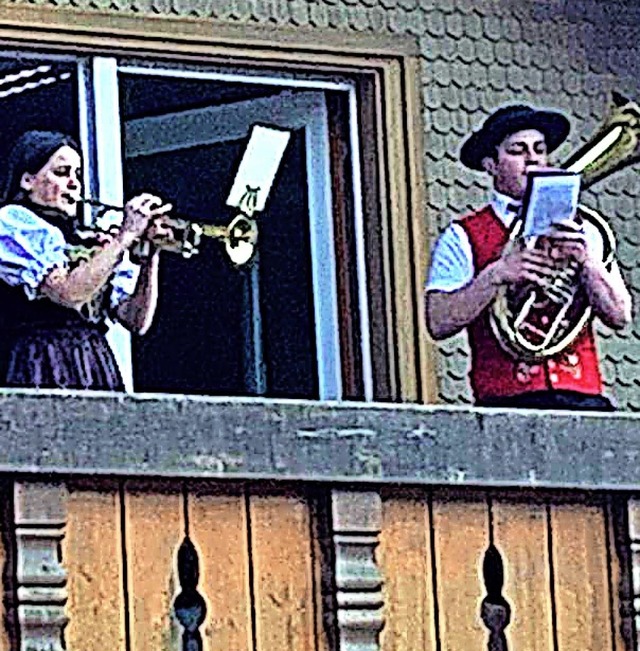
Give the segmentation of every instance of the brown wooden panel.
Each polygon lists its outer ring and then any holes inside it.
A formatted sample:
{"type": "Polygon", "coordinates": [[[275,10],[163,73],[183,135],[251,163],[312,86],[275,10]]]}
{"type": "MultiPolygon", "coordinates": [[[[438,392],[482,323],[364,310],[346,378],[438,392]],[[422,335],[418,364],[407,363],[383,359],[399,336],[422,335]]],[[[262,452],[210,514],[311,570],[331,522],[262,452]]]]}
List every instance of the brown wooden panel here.
{"type": "Polygon", "coordinates": [[[428,505],[425,497],[418,493],[400,498],[386,498],[383,503],[383,526],[377,558],[384,579],[385,625],[381,637],[381,647],[383,651],[436,651],[433,588],[432,561],[428,505]]]}
{"type": "Polygon", "coordinates": [[[120,524],[120,506],[118,490],[115,486],[112,490],[70,490],[68,505],[68,518],[63,548],[63,560],[68,572],[68,598],[67,611],[70,620],[65,632],[68,649],[107,649],[115,651],[125,648],[124,603],[123,594],[121,529],[120,524]]]}
{"type": "MultiPolygon", "coordinates": [[[[9,634],[7,630],[7,625],[5,603],[3,599],[0,608],[0,615],[1,619],[0,628],[0,650],[5,651],[9,651],[11,648],[9,634]]],[[[4,568],[6,563],[7,556],[4,544],[0,546],[0,567],[4,568]]]]}
{"type": "Polygon", "coordinates": [[[614,651],[626,651],[633,643],[632,623],[629,616],[623,617],[623,613],[629,613],[632,600],[631,578],[628,563],[630,550],[628,546],[626,535],[629,530],[623,531],[622,527],[628,528],[627,518],[621,517],[621,511],[625,509],[626,503],[623,499],[616,503],[616,498],[607,501],[606,509],[607,519],[607,543],[609,548],[610,566],[610,583],[612,618],[612,630],[614,645],[614,651]]]}
{"type": "Polygon", "coordinates": [[[332,598],[334,590],[332,572],[328,571],[331,561],[333,548],[329,527],[329,516],[330,506],[327,500],[314,500],[309,503],[309,509],[311,521],[311,536],[315,602],[315,619],[316,651],[331,651],[335,646],[335,630],[334,617],[335,605],[332,598]]]}
{"type": "Polygon", "coordinates": [[[494,542],[501,554],[505,567],[505,582],[503,595],[512,607],[512,617],[506,633],[510,649],[525,649],[529,651],[553,651],[552,613],[547,528],[547,514],[545,505],[536,504],[493,502],[494,542]]]}
{"type": "Polygon", "coordinates": [[[310,534],[309,509],[304,500],[294,495],[274,495],[266,496],[250,495],[250,512],[256,622],[256,632],[257,648],[261,651],[315,651],[315,602],[310,534]]]}
{"type": "Polygon", "coordinates": [[[176,553],[184,537],[183,500],[180,494],[162,491],[159,487],[154,488],[154,492],[128,486],[125,493],[126,539],[126,548],[131,639],[131,651],[150,651],[158,649],[178,649],[183,630],[172,615],[172,602],[179,590],[176,567],[176,553]]]}
{"type": "Polygon", "coordinates": [[[393,301],[391,246],[390,203],[386,144],[385,97],[383,91],[383,73],[373,75],[372,84],[360,83],[365,108],[371,108],[371,113],[364,111],[361,138],[363,145],[363,170],[368,173],[363,194],[365,214],[367,218],[367,268],[370,281],[371,309],[371,329],[374,376],[381,385],[376,385],[375,399],[398,400],[400,394],[397,349],[395,342],[396,323],[393,301]],[[378,164],[373,175],[373,159],[378,164]],[[381,365],[378,359],[384,357],[386,364],[381,365]],[[379,191],[374,195],[368,186],[379,191]],[[381,377],[381,370],[386,371],[386,377],[381,377]]]}
{"type": "Polygon", "coordinates": [[[390,212],[390,238],[393,250],[392,260],[394,317],[395,321],[395,344],[400,382],[400,400],[405,401],[417,401],[421,391],[417,365],[416,344],[417,337],[415,288],[412,283],[413,279],[410,219],[408,207],[407,176],[407,163],[404,138],[403,108],[405,99],[401,83],[402,79],[402,67],[400,61],[390,63],[385,70],[384,79],[384,110],[387,151],[387,180],[391,191],[388,197],[390,212]]]}
{"type": "Polygon", "coordinates": [[[0,572],[2,577],[3,597],[0,601],[0,651],[11,651],[11,638],[17,638],[17,626],[15,609],[7,613],[7,593],[11,594],[15,587],[15,558],[11,551],[14,545],[13,526],[14,519],[13,502],[13,488],[12,483],[3,481],[0,485],[0,572]]]}
{"type": "Polygon", "coordinates": [[[236,651],[247,651],[251,649],[251,621],[247,522],[244,493],[237,491],[223,494],[208,490],[203,486],[197,486],[189,493],[189,522],[190,536],[198,551],[201,573],[198,588],[207,603],[207,617],[200,631],[208,649],[232,649],[236,651]]]}
{"type": "Polygon", "coordinates": [[[421,63],[419,57],[406,57],[403,61],[404,83],[404,95],[403,100],[406,117],[405,135],[407,146],[407,169],[409,178],[410,241],[411,247],[410,252],[414,283],[415,300],[417,304],[416,341],[418,360],[417,372],[422,380],[420,384],[421,389],[418,399],[424,403],[435,403],[438,397],[436,363],[436,349],[427,332],[423,291],[425,284],[430,245],[427,235],[427,220],[425,216],[426,196],[424,174],[424,154],[426,150],[424,134],[423,101],[423,89],[421,75],[421,63]]]}
{"type": "Polygon", "coordinates": [[[481,571],[482,561],[489,542],[487,505],[484,501],[450,501],[440,498],[434,499],[433,510],[433,522],[435,537],[434,553],[436,561],[437,583],[437,596],[439,612],[439,628],[442,651],[459,651],[463,649],[485,649],[487,644],[488,634],[480,619],[480,603],[485,594],[481,571]]]}
{"type": "Polygon", "coordinates": [[[607,542],[604,513],[601,507],[578,504],[551,505],[552,552],[556,601],[558,651],[607,651],[613,648],[610,621],[610,600],[608,579],[607,542]]]}
{"type": "Polygon", "coordinates": [[[343,92],[326,92],[329,135],[329,153],[332,189],[331,193],[334,230],[333,238],[336,257],[336,276],[338,296],[339,329],[342,375],[342,395],[344,400],[363,400],[363,387],[360,324],[358,298],[357,264],[355,259],[356,245],[355,241],[352,164],[349,142],[349,97],[343,92]]]}

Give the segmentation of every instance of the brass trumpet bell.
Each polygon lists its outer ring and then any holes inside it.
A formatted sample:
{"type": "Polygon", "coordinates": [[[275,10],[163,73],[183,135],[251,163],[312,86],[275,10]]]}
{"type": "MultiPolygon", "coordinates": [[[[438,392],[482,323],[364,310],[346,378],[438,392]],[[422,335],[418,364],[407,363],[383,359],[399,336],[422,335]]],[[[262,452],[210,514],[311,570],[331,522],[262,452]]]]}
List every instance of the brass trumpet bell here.
{"type": "Polygon", "coordinates": [[[192,223],[186,240],[189,244],[188,253],[182,252],[185,257],[189,257],[195,253],[202,237],[210,237],[221,240],[224,244],[227,255],[235,266],[241,266],[249,262],[254,255],[258,235],[258,231],[256,222],[239,213],[227,226],[205,225],[192,223]]]}
{"type": "MultiPolygon", "coordinates": [[[[150,235],[148,241],[160,250],[178,253],[187,259],[197,254],[203,237],[208,237],[219,240],[224,244],[227,255],[233,264],[238,267],[245,265],[251,260],[255,253],[258,235],[258,227],[256,221],[240,213],[226,226],[199,223],[180,217],[166,216],[156,222],[150,235]]],[[[108,205],[87,198],[83,202],[96,207],[103,212],[98,219],[104,224],[92,230],[96,232],[109,232],[114,226],[113,220],[105,219],[105,215],[110,211],[122,213],[123,208],[108,205]]],[[[142,254],[145,244],[143,240],[134,252],[138,256],[142,254]]]]}

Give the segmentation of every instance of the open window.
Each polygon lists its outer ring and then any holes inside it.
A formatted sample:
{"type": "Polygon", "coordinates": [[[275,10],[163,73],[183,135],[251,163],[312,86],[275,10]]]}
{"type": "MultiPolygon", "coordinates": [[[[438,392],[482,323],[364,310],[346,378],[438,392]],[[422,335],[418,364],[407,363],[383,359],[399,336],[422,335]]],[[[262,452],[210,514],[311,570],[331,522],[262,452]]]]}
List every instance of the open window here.
{"type": "MultiPolygon", "coordinates": [[[[140,23],[129,46],[120,40],[116,52],[110,52],[108,35],[98,49],[90,37],[80,54],[62,54],[40,44],[13,34],[0,58],[0,72],[15,76],[36,69],[56,79],[31,86],[2,101],[16,118],[0,137],[0,156],[19,132],[29,128],[54,128],[74,134],[83,145],[85,196],[118,206],[138,191],[153,191],[174,203],[179,214],[200,223],[227,224],[235,214],[225,203],[252,126],[258,122],[288,129],[293,134],[265,209],[258,217],[258,254],[246,268],[234,268],[219,241],[205,239],[199,254],[187,260],[174,253],[163,254],[159,307],[153,327],[143,338],[133,337],[115,324],[108,335],[131,391],[324,399],[421,399],[429,392],[428,355],[420,323],[420,277],[424,269],[421,240],[419,140],[412,141],[418,105],[406,75],[415,75],[415,63],[410,57],[325,55],[310,63],[305,50],[284,56],[239,43],[237,56],[220,56],[206,45],[197,56],[190,55],[167,33],[162,49],[148,40],[141,56],[139,39],[146,33],[140,23]]],[[[92,31],[100,32],[99,18],[88,17],[92,31]]]]}
{"type": "MultiPolygon", "coordinates": [[[[226,395],[258,395],[334,399],[342,397],[329,140],[326,91],[348,94],[354,90],[348,83],[322,82],[298,84],[293,79],[214,72],[201,68],[142,66],[100,57],[93,60],[92,75],[95,111],[93,129],[97,158],[106,161],[97,168],[97,186],[101,200],[122,204],[123,198],[146,190],[170,199],[181,213],[200,223],[228,223],[234,215],[225,203],[253,124],[262,123],[292,130],[292,137],[265,211],[259,215],[258,253],[246,268],[234,268],[216,241],[203,241],[200,254],[187,260],[167,253],[162,266],[159,309],[152,330],[144,338],[134,338],[130,355],[126,334],[114,331],[112,339],[123,360],[129,360],[135,390],[226,395]]],[[[368,349],[368,333],[362,333],[361,344],[368,349]]]]}

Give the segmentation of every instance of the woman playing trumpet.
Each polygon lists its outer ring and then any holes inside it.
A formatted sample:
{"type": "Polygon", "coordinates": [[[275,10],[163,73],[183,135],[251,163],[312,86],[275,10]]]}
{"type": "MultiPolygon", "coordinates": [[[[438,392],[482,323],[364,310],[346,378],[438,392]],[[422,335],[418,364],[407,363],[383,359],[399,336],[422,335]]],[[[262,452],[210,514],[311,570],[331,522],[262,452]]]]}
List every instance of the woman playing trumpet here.
{"type": "Polygon", "coordinates": [[[152,322],[157,300],[159,251],[151,245],[146,256],[135,266],[129,258],[128,252],[155,227],[154,222],[171,211],[171,206],[156,196],[144,194],[134,197],[125,205],[123,222],[113,234],[99,238],[89,255],[74,258],[69,252],[77,251],[79,226],[78,207],[82,194],[80,153],[73,139],[63,134],[45,131],[29,131],[19,138],[11,151],[0,218],[0,300],[2,304],[0,323],[1,353],[0,378],[7,386],[80,389],[123,390],[123,381],[113,354],[105,337],[108,319],[117,320],[132,332],[143,334],[152,322]]]}

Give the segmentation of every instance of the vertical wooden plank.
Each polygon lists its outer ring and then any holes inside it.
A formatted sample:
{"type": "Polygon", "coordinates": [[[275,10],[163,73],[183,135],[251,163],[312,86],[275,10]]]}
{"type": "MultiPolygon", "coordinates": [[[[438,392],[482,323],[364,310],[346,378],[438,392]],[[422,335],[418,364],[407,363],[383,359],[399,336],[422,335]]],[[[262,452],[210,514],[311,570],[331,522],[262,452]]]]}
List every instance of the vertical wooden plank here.
{"type": "Polygon", "coordinates": [[[311,562],[310,524],[308,505],[301,497],[293,494],[281,495],[263,495],[251,494],[250,501],[251,551],[253,560],[256,631],[257,648],[261,651],[315,651],[315,602],[313,588],[313,570],[311,562]]]}
{"type": "Polygon", "coordinates": [[[610,572],[609,579],[609,587],[611,595],[611,610],[614,651],[624,651],[634,645],[631,619],[629,615],[633,602],[630,569],[630,546],[628,540],[628,529],[624,532],[628,525],[628,519],[620,517],[626,506],[626,500],[610,496],[606,504],[607,532],[607,540],[610,572]]]}
{"type": "Polygon", "coordinates": [[[452,500],[443,495],[434,497],[433,510],[433,523],[435,538],[434,551],[436,562],[440,638],[442,651],[459,651],[463,649],[483,649],[487,646],[488,633],[480,618],[480,605],[485,593],[482,577],[482,561],[489,542],[487,505],[485,501],[452,500]]]}
{"type": "Polygon", "coordinates": [[[2,598],[0,602],[0,651],[12,651],[11,640],[17,637],[16,608],[9,605],[13,600],[12,593],[15,588],[15,538],[13,532],[14,513],[13,508],[13,482],[3,480],[0,484],[0,571],[2,579],[2,598]]]}
{"type": "Polygon", "coordinates": [[[354,253],[356,248],[354,226],[352,156],[349,146],[349,98],[347,94],[338,92],[326,92],[331,178],[331,191],[333,222],[333,234],[336,263],[336,280],[338,288],[339,329],[342,375],[342,398],[346,400],[363,400],[363,386],[359,299],[358,294],[357,263],[354,253]]]}
{"type": "MultiPolygon", "coordinates": [[[[376,71],[372,92],[375,102],[375,133],[377,137],[376,155],[378,164],[377,175],[379,198],[374,209],[374,214],[380,213],[379,223],[371,230],[375,235],[373,241],[380,246],[379,252],[380,266],[372,267],[372,263],[368,261],[370,277],[376,278],[372,271],[381,272],[382,296],[381,307],[385,313],[385,325],[384,332],[386,336],[385,347],[383,348],[376,332],[372,332],[372,343],[385,351],[388,362],[388,387],[390,400],[397,400],[400,395],[398,360],[398,350],[395,339],[396,333],[398,329],[394,305],[393,266],[391,253],[393,238],[391,211],[392,182],[389,178],[389,168],[386,137],[387,123],[385,114],[386,98],[383,87],[384,79],[383,72],[376,71]]],[[[365,145],[363,152],[365,156],[374,154],[365,145]]],[[[377,355],[373,354],[374,361],[377,355]]]]}
{"type": "Polygon", "coordinates": [[[428,336],[425,317],[424,290],[430,246],[427,235],[427,222],[425,214],[426,196],[425,190],[424,167],[425,140],[424,135],[424,120],[422,110],[422,95],[423,91],[419,57],[403,57],[404,79],[404,110],[406,115],[405,136],[407,143],[407,167],[409,179],[409,201],[412,248],[411,260],[414,279],[415,294],[414,299],[417,305],[417,328],[418,367],[417,371],[422,379],[420,385],[421,389],[418,400],[424,403],[435,403],[438,395],[435,345],[428,336]]]}
{"type": "Polygon", "coordinates": [[[423,493],[404,491],[402,497],[387,496],[383,502],[383,520],[378,557],[378,563],[384,579],[385,626],[381,636],[381,651],[436,651],[436,642],[432,563],[432,553],[430,541],[430,520],[427,500],[423,493]]]}
{"type": "Polygon", "coordinates": [[[628,599],[627,606],[628,626],[627,631],[631,634],[627,636],[628,648],[638,649],[638,633],[640,629],[640,617],[636,603],[635,595],[640,594],[640,502],[636,496],[628,496],[626,509],[618,511],[624,527],[622,531],[618,530],[618,540],[623,552],[628,556],[626,565],[628,573],[626,578],[628,582],[626,591],[628,599]]]}
{"type": "Polygon", "coordinates": [[[393,268],[393,299],[396,323],[395,328],[395,342],[400,384],[400,400],[405,401],[416,401],[420,392],[418,372],[416,364],[417,311],[413,281],[413,277],[410,221],[408,213],[407,162],[405,154],[402,76],[402,67],[400,61],[388,61],[384,70],[384,88],[385,130],[387,150],[387,180],[391,189],[388,197],[390,205],[390,234],[393,250],[392,258],[393,268]]]}
{"type": "Polygon", "coordinates": [[[159,485],[126,484],[125,489],[125,519],[126,555],[128,579],[128,596],[131,636],[131,651],[145,651],[171,649],[178,649],[182,631],[172,612],[172,602],[179,589],[176,568],[176,553],[184,537],[183,495],[171,491],[168,487],[159,485]]]}
{"type": "Polygon", "coordinates": [[[124,602],[123,598],[122,555],[119,493],[116,485],[109,488],[89,490],[86,486],[70,490],[68,502],[68,518],[65,538],[63,542],[63,559],[68,572],[68,597],[67,610],[69,623],[65,631],[67,646],[71,649],[108,649],[114,651],[125,650],[124,602]]]}
{"type": "Polygon", "coordinates": [[[607,651],[613,648],[610,621],[610,597],[607,573],[607,544],[604,513],[602,507],[574,503],[574,504],[552,504],[550,514],[552,545],[552,557],[556,602],[558,647],[560,651],[607,651]]]}
{"type": "MultiPolygon", "coordinates": [[[[10,642],[9,631],[7,630],[6,603],[5,599],[3,598],[0,604],[0,651],[10,651],[11,647],[10,642]]],[[[0,544],[0,566],[4,577],[5,569],[8,558],[6,545],[8,541],[4,531],[3,530],[2,539],[2,544],[0,544]]],[[[6,589],[3,582],[3,596],[6,589]]]]}
{"type": "Polygon", "coordinates": [[[332,554],[330,548],[332,544],[329,528],[329,515],[330,507],[327,495],[315,496],[310,499],[309,505],[311,521],[311,534],[313,577],[315,600],[315,623],[316,651],[331,651],[334,647],[335,642],[334,611],[333,595],[334,591],[334,578],[333,573],[327,570],[331,567],[332,554]]]}
{"type": "Polygon", "coordinates": [[[511,606],[511,622],[505,631],[510,649],[526,649],[530,651],[553,651],[553,642],[546,506],[541,504],[511,503],[496,500],[493,504],[494,541],[501,554],[505,569],[505,582],[503,594],[511,606]]]}
{"type": "Polygon", "coordinates": [[[381,81],[379,73],[371,73],[360,77],[356,81],[358,101],[360,108],[358,119],[361,154],[361,180],[367,179],[361,187],[364,218],[364,243],[367,253],[365,257],[367,292],[370,309],[369,318],[369,333],[371,350],[376,352],[371,359],[374,385],[373,400],[395,400],[395,366],[392,336],[390,332],[392,324],[387,308],[390,289],[387,222],[386,187],[381,181],[385,170],[381,132],[382,126],[382,100],[380,90],[381,81]]]}
{"type": "Polygon", "coordinates": [[[203,484],[192,487],[189,494],[189,522],[190,536],[198,552],[201,573],[198,589],[207,602],[207,617],[200,630],[207,649],[227,649],[237,651],[251,651],[252,644],[251,623],[251,602],[249,580],[249,565],[247,523],[244,494],[238,487],[225,494],[203,484]]]}

